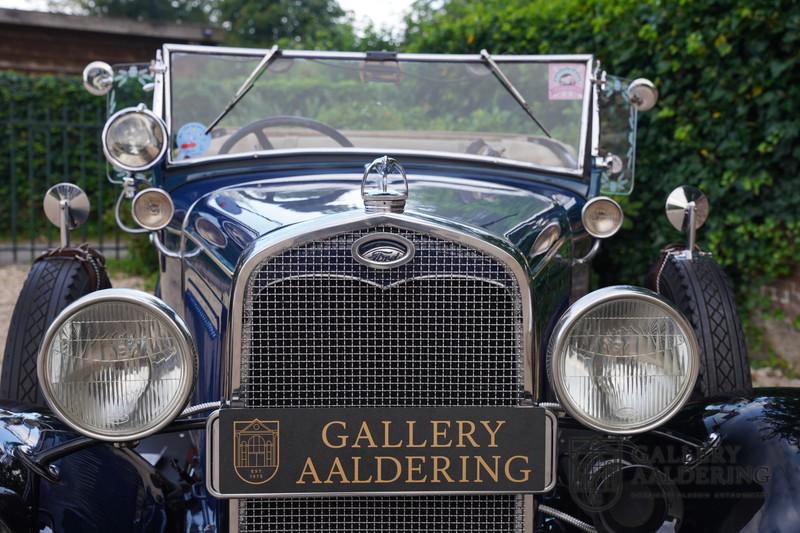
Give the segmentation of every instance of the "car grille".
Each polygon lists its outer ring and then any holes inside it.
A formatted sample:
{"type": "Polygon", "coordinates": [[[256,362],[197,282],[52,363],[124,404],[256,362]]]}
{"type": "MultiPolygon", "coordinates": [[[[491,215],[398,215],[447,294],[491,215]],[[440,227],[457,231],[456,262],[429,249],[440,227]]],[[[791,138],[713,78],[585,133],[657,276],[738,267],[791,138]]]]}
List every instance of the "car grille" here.
{"type": "MultiPolygon", "coordinates": [[[[324,407],[517,405],[522,397],[522,300],[518,283],[506,266],[493,257],[461,244],[393,226],[344,233],[293,247],[263,261],[248,280],[243,317],[241,375],[241,397],[246,407],[324,407]],[[390,270],[375,270],[352,259],[352,244],[358,239],[372,232],[388,232],[412,241],[416,251],[413,261],[390,270]]],[[[398,532],[403,531],[519,531],[522,526],[521,496],[479,495],[461,496],[326,497],[318,498],[242,500],[239,505],[239,531],[301,531],[305,532],[358,531],[398,532]]]]}

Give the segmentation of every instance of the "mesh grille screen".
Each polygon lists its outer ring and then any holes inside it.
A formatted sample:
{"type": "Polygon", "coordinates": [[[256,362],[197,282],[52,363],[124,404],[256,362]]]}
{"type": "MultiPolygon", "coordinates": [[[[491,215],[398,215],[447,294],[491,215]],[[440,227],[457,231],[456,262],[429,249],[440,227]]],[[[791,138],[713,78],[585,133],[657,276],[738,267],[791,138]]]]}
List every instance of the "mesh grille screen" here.
{"type": "Polygon", "coordinates": [[[240,508],[240,532],[272,532],[299,533],[319,532],[332,533],[395,533],[514,532],[522,531],[523,525],[522,497],[510,495],[493,495],[489,496],[381,497],[357,497],[272,500],[245,500],[240,508]]]}
{"type": "MultiPolygon", "coordinates": [[[[477,250],[431,236],[392,227],[346,233],[292,248],[266,260],[250,277],[244,309],[241,383],[244,404],[251,407],[305,407],[517,405],[522,396],[522,312],[519,286],[503,264],[477,250]],[[409,239],[415,246],[415,259],[392,270],[374,270],[352,259],[352,245],[357,239],[373,232],[393,233],[409,239]]],[[[521,496],[368,497],[244,500],[240,504],[240,531],[432,531],[517,531],[521,522],[521,496]]]]}

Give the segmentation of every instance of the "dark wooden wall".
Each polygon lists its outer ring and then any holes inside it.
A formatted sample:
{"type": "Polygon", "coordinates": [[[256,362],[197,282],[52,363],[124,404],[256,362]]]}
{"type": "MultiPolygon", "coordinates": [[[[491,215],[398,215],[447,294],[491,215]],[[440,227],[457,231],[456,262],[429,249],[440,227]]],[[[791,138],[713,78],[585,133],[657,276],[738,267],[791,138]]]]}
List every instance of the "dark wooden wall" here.
{"type": "Polygon", "coordinates": [[[33,73],[79,74],[89,61],[102,60],[112,64],[119,63],[148,62],[155,57],[155,52],[166,42],[177,43],[218,44],[223,34],[220,30],[187,25],[162,25],[120,20],[0,9],[0,70],[10,70],[33,73]]]}

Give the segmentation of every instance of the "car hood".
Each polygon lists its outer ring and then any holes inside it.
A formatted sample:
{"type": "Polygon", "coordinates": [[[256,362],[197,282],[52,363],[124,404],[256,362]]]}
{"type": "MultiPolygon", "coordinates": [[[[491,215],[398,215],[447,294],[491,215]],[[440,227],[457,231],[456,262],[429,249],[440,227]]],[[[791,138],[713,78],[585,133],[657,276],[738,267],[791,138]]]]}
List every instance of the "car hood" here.
{"type": "MultiPolygon", "coordinates": [[[[364,212],[364,204],[360,193],[361,175],[329,175],[322,179],[318,176],[269,179],[219,189],[198,199],[189,210],[183,224],[185,235],[197,246],[201,246],[232,273],[241,255],[255,240],[287,226],[330,216],[332,221],[341,214],[364,212]]],[[[540,186],[536,190],[475,180],[434,176],[409,175],[409,195],[405,210],[406,215],[446,222],[450,225],[504,240],[525,255],[541,229],[555,219],[561,224],[563,236],[569,233],[571,213],[582,204],[580,196],[540,186]]]]}

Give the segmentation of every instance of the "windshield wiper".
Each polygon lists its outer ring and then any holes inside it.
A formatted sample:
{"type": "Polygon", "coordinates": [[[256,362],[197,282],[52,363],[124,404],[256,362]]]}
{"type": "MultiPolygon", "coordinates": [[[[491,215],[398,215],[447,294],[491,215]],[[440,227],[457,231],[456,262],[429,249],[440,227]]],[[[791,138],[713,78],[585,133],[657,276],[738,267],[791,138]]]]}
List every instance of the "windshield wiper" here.
{"type": "Polygon", "coordinates": [[[553,138],[549,132],[536,117],[524,97],[518,91],[502,71],[486,49],[482,49],[480,53],[482,59],[487,67],[495,76],[507,91],[523,109],[528,115],[545,134],[549,138],[553,138]]]}
{"type": "Polygon", "coordinates": [[[281,54],[278,46],[274,45],[263,57],[259,64],[255,68],[236,92],[231,100],[223,110],[217,117],[208,127],[205,132],[206,135],[212,131],[215,126],[219,123],[253,86],[262,73],[267,69],[271,62],[281,54]]]}

